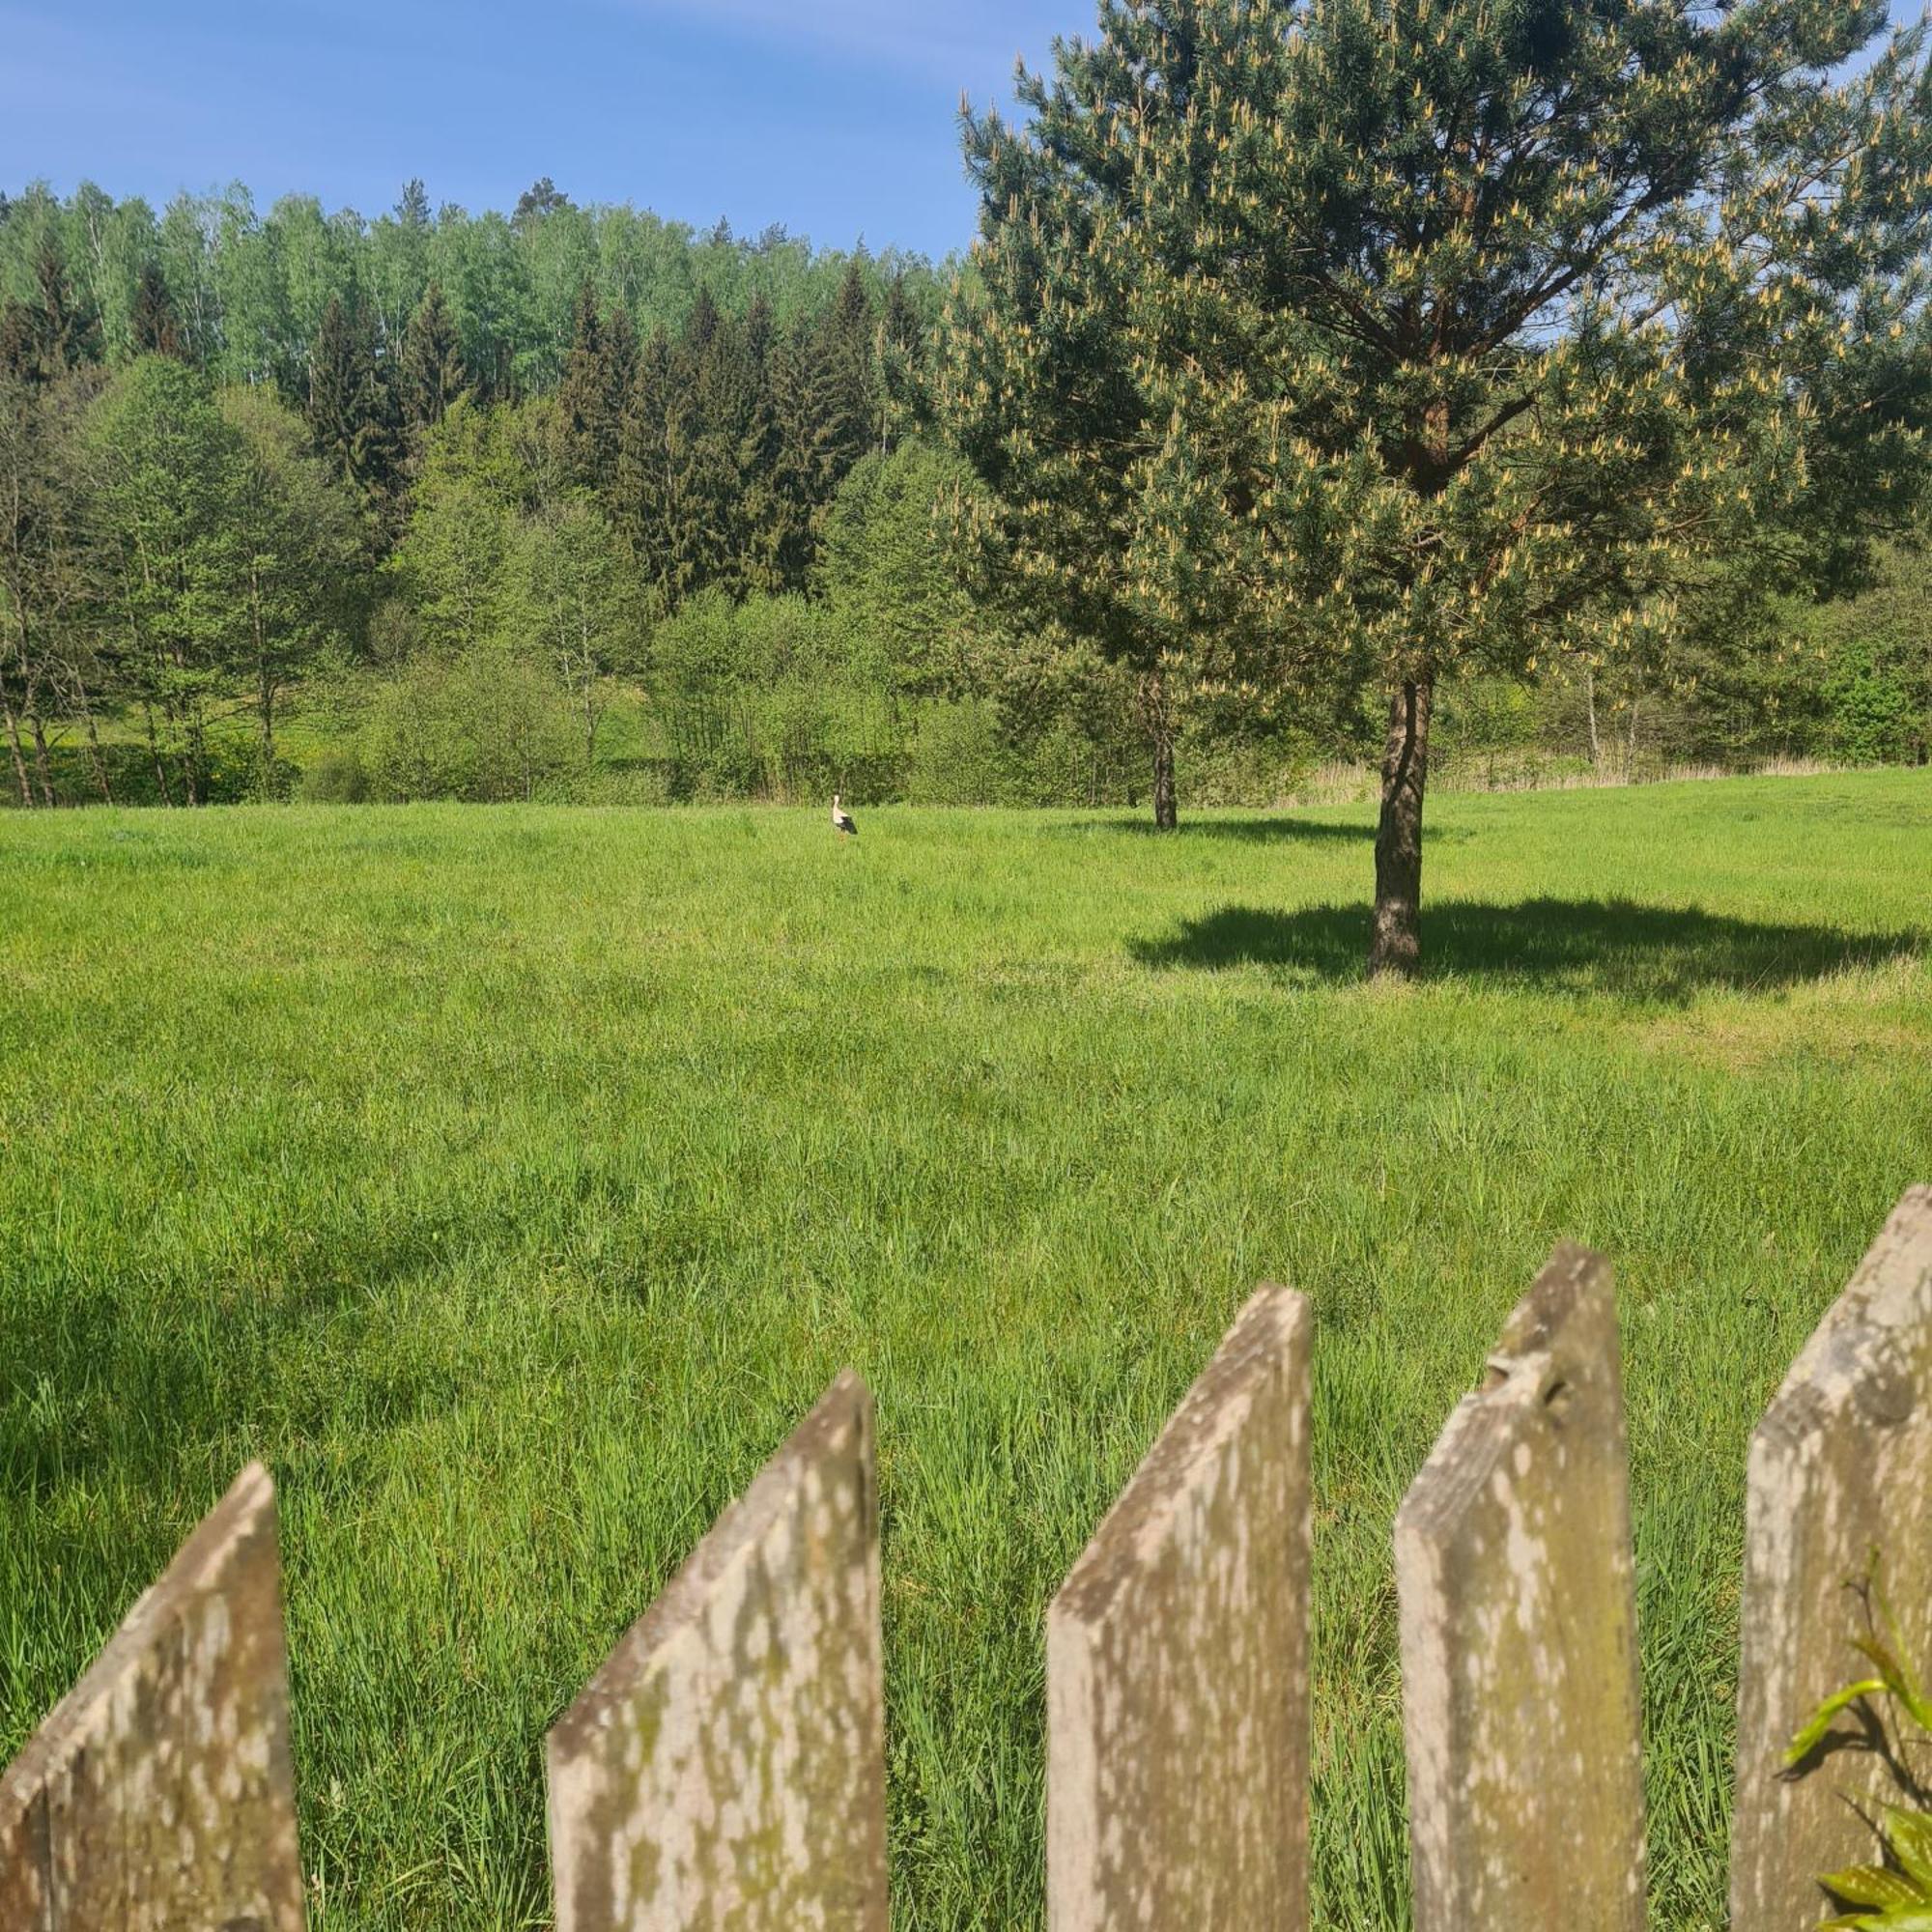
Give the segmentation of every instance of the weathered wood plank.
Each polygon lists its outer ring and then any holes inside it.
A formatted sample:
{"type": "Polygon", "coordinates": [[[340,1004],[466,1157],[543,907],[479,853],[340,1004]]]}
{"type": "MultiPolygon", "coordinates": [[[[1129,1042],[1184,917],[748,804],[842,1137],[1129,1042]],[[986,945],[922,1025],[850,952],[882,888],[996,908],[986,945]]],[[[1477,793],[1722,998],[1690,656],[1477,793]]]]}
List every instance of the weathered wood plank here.
{"type": "Polygon", "coordinates": [[[1460,1405],[1400,1511],[1395,1526],[1417,1932],[1466,1932],[1475,1927],[1564,1927],[1566,1932],[1637,1932],[1645,1920],[1645,1886],[1637,1667],[1626,1432],[1613,1292],[1608,1264],[1579,1248],[1562,1248],[1508,1322],[1484,1389],[1460,1405]]]}
{"type": "Polygon", "coordinates": [[[220,1932],[300,1932],[304,1915],[290,1758],[287,1668],[273,1487],[258,1464],[245,1471],[0,1781],[0,1925],[43,1932],[181,1932],[181,1928],[220,1928],[220,1932]]]}
{"type": "Polygon", "coordinates": [[[843,1375],[632,1631],[548,1739],[549,1805],[558,1932],[657,1932],[701,1927],[761,1932],[812,1928],[887,1932],[881,1606],[872,1405],[863,1381],[843,1375]]]}
{"type": "Polygon", "coordinates": [[[1048,1616],[1049,1919],[1055,1932],[1132,1927],[1171,1932],[1300,1932],[1308,1917],[1310,1446],[1310,1318],[1302,1296],[1273,1289],[1253,1298],[1054,1600],[1048,1616]]]}
{"type": "Polygon", "coordinates": [[[1909,1193],[1851,1283],[1801,1354],[1752,1440],[1748,1471],[1747,1536],[1739,1691],[1739,1761],[1733,1838],[1732,1904],[1735,1932],[1786,1932],[1828,1917],[1819,1874],[1877,1859],[1874,1837],[1852,1804],[1904,1800],[1884,1755],[1869,1748],[1870,1733],[1851,1718],[1796,1776],[1781,1775],[1783,1753],[1800,1726],[1827,1696],[1872,1673],[1849,1641],[1865,1631],[1861,1604],[1846,1584],[1865,1578],[1876,1552],[1879,1580],[1915,1671],[1932,1676],[1932,1187],[1909,1193]]]}

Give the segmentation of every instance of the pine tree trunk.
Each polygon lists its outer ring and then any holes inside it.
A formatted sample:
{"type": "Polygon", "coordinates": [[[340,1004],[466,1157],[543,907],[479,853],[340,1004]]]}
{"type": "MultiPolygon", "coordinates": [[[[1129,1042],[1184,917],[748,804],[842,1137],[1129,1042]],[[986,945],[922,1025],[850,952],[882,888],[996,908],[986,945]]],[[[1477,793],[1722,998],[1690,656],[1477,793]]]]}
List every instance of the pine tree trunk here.
{"type": "Polygon", "coordinates": [[[1175,723],[1164,677],[1158,670],[1142,677],[1137,693],[1139,706],[1151,747],[1153,767],[1153,808],[1155,830],[1163,832],[1178,830],[1178,799],[1175,769],[1175,723]]]}
{"type": "Polygon", "coordinates": [[[1412,978],[1419,969],[1423,815],[1434,691],[1434,676],[1428,675],[1402,684],[1393,695],[1382,778],[1380,819],[1376,844],[1376,903],[1369,969],[1371,978],[1412,978]]]}
{"type": "Polygon", "coordinates": [[[1155,829],[1164,832],[1178,830],[1178,807],[1176,785],[1174,738],[1171,730],[1164,730],[1157,735],[1154,746],[1153,805],[1155,829]]]}

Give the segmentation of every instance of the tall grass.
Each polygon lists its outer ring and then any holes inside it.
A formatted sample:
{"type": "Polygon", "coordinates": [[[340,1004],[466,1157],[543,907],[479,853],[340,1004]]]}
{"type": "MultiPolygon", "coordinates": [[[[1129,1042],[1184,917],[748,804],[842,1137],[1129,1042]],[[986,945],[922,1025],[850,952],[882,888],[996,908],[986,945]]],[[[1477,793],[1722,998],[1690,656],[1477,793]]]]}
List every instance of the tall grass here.
{"type": "Polygon", "coordinates": [[[838,1366],[862,1369],[881,1402],[895,1880],[904,1925],[1004,1928],[1040,1923],[1042,1613],[1052,1589],[1256,1280],[1306,1288],[1318,1309],[1317,1917],[1327,1927],[1401,1926],[1406,1878],[1389,1520],[1450,1406],[1475,1379],[1500,1320],[1560,1236],[1593,1241],[1619,1263],[1631,1396],[1658,1924],[1719,1924],[1745,1441],[1778,1377],[1905,1185],[1932,1172],[1930,779],[1893,775],[1444,801],[1432,825],[1428,983],[1394,995],[1360,983],[1370,828],[1360,808],[1204,820],[1164,840],[1119,817],[878,811],[846,848],[811,814],[435,809],[15,816],[0,831],[0,1752],[16,1748],[244,1459],[264,1455],[282,1482],[304,1847],[320,1931],[543,1925],[542,1731],[838,1366]]]}

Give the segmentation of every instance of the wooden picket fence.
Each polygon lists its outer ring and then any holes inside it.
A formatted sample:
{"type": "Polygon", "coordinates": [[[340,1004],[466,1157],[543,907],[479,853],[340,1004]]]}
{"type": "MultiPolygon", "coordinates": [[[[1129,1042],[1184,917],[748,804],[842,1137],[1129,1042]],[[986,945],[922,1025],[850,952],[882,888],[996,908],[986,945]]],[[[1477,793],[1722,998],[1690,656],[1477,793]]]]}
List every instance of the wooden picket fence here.
{"type": "MultiPolygon", "coordinates": [[[[1509,1321],[1482,1389],[1460,1405],[1399,1514],[1395,1534],[1418,1932],[1633,1932],[1646,1915],[1637,1662],[1625,1418],[1611,1275],[1598,1257],[1563,1248],[1509,1321]]],[[[1300,1295],[1268,1289],[1250,1303],[1076,1566],[1048,1613],[1048,1915],[1055,1932],[1134,1929],[1296,1932],[1308,1922],[1311,1317],[1300,1295]]],[[[842,1376],[615,1652],[548,1739],[549,1807],[558,1932],[885,1930],[888,1924],[880,1577],[872,1401],[851,1375],[842,1376]]],[[[244,1474],[0,1783],[0,1927],[9,1932],[296,1932],[303,1926],[273,1489],[259,1466],[244,1474]]],[[[1889,1598],[1911,1654],[1932,1660],[1932,1188],[1912,1192],[1791,1372],[1750,1447],[1732,1897],[1736,1932],[1793,1932],[1826,1916],[1815,1875],[1873,1856],[1868,1814],[1889,1792],[1886,1759],[1868,1748],[1833,1751],[1807,1776],[1780,1772],[1794,1726],[1848,1675],[1846,1588],[1882,1546],[1889,1598]]]]}

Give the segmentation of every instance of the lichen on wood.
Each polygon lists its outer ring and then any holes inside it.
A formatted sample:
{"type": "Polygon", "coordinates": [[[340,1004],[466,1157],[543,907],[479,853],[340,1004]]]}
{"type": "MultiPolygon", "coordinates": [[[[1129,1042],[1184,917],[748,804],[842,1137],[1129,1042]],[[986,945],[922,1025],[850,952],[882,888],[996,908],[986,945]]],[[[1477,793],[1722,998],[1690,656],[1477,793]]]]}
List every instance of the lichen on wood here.
{"type": "Polygon", "coordinates": [[[257,1464],[245,1471],[154,1587],[139,1600],[111,1642],[0,1780],[0,1926],[17,1932],[300,1932],[304,1919],[289,1741],[287,1668],[273,1486],[257,1464]]]}
{"type": "Polygon", "coordinates": [[[1878,1804],[1911,1796],[1877,1726],[1851,1715],[1805,1762],[1787,1773],[1784,1753],[1802,1723],[1826,1697],[1871,1671],[1850,1641],[1863,1633],[1863,1608],[1852,1586],[1872,1573],[1893,1618],[1910,1665],[1923,1677],[1932,1666],[1932,1187],[1910,1192],[1851,1282],[1803,1350],[1754,1435],[1750,1450],[1731,1892],[1734,1932],[1790,1932],[1830,1916],[1819,1875],[1877,1859],[1878,1845],[1868,1819],[1878,1804]]]}
{"type": "Polygon", "coordinates": [[[1048,1613],[1049,1918],[1054,1932],[1095,1932],[1115,1927],[1297,1932],[1307,1924],[1309,1697],[1308,1610],[1311,1523],[1309,1310],[1301,1296],[1274,1289],[1254,1297],[1088,1548],[1048,1613]]]}
{"type": "Polygon", "coordinates": [[[702,1927],[746,1932],[886,1932],[883,1690],[876,1481],[871,1400],[857,1376],[843,1375],[636,1626],[548,1739],[549,1804],[558,1932],[658,1932],[702,1927]]]}
{"type": "Polygon", "coordinates": [[[1395,1528],[1417,1932],[1466,1932],[1475,1927],[1564,1927],[1566,1932],[1638,1932],[1645,1919],[1645,1884],[1637,1665],[1626,1431],[1611,1271],[1597,1256],[1563,1247],[1508,1321],[1484,1389],[1461,1403],[1401,1509],[1395,1528]]]}

